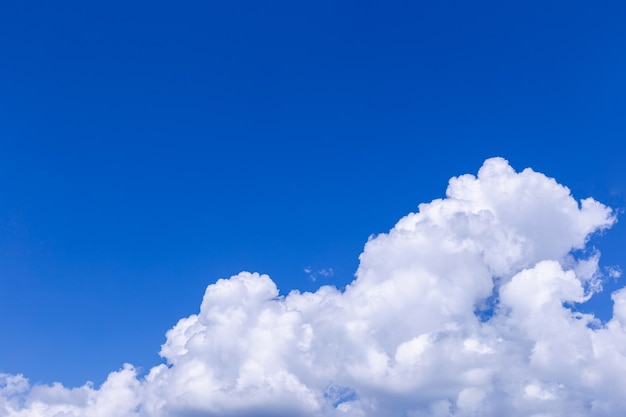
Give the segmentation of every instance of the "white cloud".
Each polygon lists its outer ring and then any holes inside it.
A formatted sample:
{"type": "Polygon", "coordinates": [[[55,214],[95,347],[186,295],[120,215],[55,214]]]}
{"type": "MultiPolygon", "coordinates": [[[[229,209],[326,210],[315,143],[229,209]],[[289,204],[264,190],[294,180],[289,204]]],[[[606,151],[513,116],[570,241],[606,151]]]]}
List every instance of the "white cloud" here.
{"type": "Polygon", "coordinates": [[[199,313],[180,320],[169,332],[160,353],[168,363],[154,367],[145,378],[139,378],[131,365],[111,374],[101,388],[30,385],[22,376],[0,375],[0,416],[83,417],[316,416],[413,416],[619,416],[626,407],[626,288],[614,293],[614,317],[603,326],[591,326],[595,317],[575,312],[567,306],[586,301],[592,292],[602,290],[598,251],[594,251],[585,259],[577,259],[571,251],[584,249],[590,234],[609,227],[616,221],[609,208],[591,199],[575,201],[567,188],[530,169],[516,173],[504,159],[488,159],[476,176],[466,175],[451,179],[446,198],[420,205],[418,212],[407,215],[389,232],[368,240],[354,281],[342,292],[327,285],[312,293],[292,292],[282,298],[269,276],[245,272],[208,286],[199,313]]]}

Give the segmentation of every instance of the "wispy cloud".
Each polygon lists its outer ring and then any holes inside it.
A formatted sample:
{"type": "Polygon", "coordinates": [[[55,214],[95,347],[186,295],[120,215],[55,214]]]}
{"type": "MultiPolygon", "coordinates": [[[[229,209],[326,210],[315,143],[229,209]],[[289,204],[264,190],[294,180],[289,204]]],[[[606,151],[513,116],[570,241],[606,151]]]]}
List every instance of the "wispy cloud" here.
{"type": "MultiPolygon", "coordinates": [[[[615,223],[611,209],[589,198],[577,203],[567,188],[531,168],[516,173],[504,159],[488,159],[477,174],[451,178],[445,198],[419,205],[419,211],[403,217],[390,232],[367,241],[354,281],[342,291],[327,285],[312,293],[294,291],[282,298],[269,276],[245,272],[208,286],[198,313],[180,320],[168,333],[160,353],[168,363],[154,367],[142,378],[130,364],[111,374],[100,388],[31,385],[22,376],[0,375],[0,416],[122,417],[127,416],[433,416],[620,416],[626,407],[626,288],[613,293],[614,315],[604,326],[595,326],[594,316],[573,311],[568,305],[585,302],[593,291],[601,291],[602,272],[597,251],[584,258],[572,254],[582,252],[590,235],[615,223]],[[489,299],[492,311],[486,316],[475,311],[489,299]]],[[[305,273],[318,277],[333,271],[306,269],[305,273]]]]}
{"type": "Polygon", "coordinates": [[[313,270],[313,268],[309,266],[303,269],[303,270],[311,281],[316,282],[318,278],[330,278],[334,276],[334,270],[331,268],[324,268],[317,270],[313,270]]]}

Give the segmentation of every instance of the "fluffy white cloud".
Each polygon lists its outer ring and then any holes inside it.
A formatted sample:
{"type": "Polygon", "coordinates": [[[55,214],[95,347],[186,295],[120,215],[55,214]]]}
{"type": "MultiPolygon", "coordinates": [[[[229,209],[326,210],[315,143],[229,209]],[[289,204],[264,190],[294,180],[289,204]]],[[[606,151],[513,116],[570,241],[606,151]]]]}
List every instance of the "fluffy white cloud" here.
{"type": "Polygon", "coordinates": [[[131,365],[111,374],[101,388],[30,385],[22,376],[0,375],[0,416],[74,417],[325,416],[430,416],[619,416],[626,407],[626,288],[614,293],[614,317],[602,326],[592,315],[576,313],[571,306],[583,302],[602,287],[597,251],[584,250],[590,235],[616,222],[609,208],[591,199],[575,201],[566,187],[531,169],[516,173],[504,159],[488,159],[476,176],[466,175],[451,179],[445,198],[420,205],[418,212],[407,215],[390,231],[367,241],[355,279],[343,292],[327,285],[312,293],[293,292],[281,297],[273,281],[266,275],[243,272],[208,286],[199,313],[180,320],[169,332],[160,353],[168,363],[152,368],[146,377],[139,378],[131,365]],[[571,254],[579,248],[590,255],[582,259],[571,254]]]}

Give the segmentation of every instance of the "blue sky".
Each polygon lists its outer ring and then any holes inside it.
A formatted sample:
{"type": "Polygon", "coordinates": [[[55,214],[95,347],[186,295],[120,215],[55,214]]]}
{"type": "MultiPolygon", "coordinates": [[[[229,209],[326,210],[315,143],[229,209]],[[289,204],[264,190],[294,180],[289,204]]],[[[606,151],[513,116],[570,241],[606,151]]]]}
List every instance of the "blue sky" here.
{"type": "MultiPolygon", "coordinates": [[[[385,232],[420,203],[443,197],[449,177],[476,172],[487,157],[504,156],[517,171],[529,166],[567,185],[578,199],[590,196],[618,210],[626,207],[626,168],[623,162],[626,100],[626,6],[621,2],[328,2],[102,2],[6,2],[0,8],[0,263],[0,372],[23,373],[35,382],[79,385],[89,380],[99,383],[126,361],[147,369],[162,361],[157,354],[167,329],[198,309],[206,285],[244,270],[270,274],[284,295],[291,289],[312,290],[325,283],[343,287],[352,280],[364,245],[370,235],[385,232]],[[305,270],[332,270],[335,275],[311,279],[305,270]]],[[[604,265],[624,265],[626,230],[621,221],[597,241],[604,265]]],[[[609,294],[599,294],[591,309],[604,318],[611,308],[609,294]]]]}

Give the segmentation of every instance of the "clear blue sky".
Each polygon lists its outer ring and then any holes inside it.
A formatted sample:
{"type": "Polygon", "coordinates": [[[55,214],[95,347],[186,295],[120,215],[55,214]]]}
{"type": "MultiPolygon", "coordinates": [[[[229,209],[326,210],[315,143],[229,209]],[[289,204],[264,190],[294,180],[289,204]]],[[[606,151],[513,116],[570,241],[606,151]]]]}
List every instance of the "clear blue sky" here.
{"type": "MultiPolygon", "coordinates": [[[[125,361],[147,368],[161,361],[157,354],[166,330],[197,309],[206,285],[244,270],[269,273],[284,294],[292,289],[311,290],[328,283],[341,287],[351,280],[368,235],[385,231],[419,204],[443,196],[450,176],[476,172],[486,157],[503,156],[518,170],[531,166],[570,187],[576,199],[591,196],[615,208],[626,208],[626,145],[626,3],[617,1],[441,2],[375,1],[343,2],[243,1],[181,2],[63,2],[7,0],[0,7],[0,355],[0,371],[24,374],[34,381],[79,385],[88,379],[98,383],[125,361]],[[332,269],[335,275],[311,281],[304,268],[332,269]]],[[[623,219],[598,242],[605,265],[625,264],[626,230],[623,219]]],[[[606,294],[592,305],[601,317],[611,307],[606,294]]]]}

